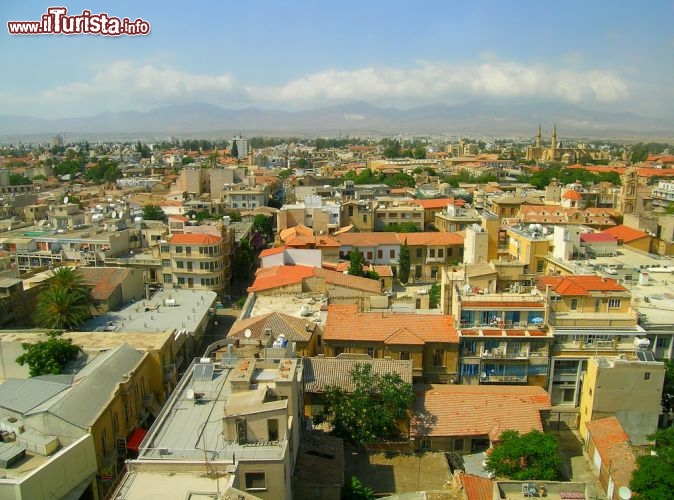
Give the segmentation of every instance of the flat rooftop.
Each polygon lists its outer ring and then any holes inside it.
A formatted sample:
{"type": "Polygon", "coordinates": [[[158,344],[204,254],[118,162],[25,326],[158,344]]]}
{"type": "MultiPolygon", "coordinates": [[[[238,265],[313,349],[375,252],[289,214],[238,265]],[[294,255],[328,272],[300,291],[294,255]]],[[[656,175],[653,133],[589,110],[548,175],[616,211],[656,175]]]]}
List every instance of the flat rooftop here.
{"type": "Polygon", "coordinates": [[[114,495],[113,499],[136,500],[153,500],[159,498],[178,498],[189,500],[221,498],[219,495],[230,486],[234,476],[221,473],[217,478],[213,475],[206,475],[205,468],[200,475],[190,472],[131,471],[127,474],[114,495]]]}
{"type": "Polygon", "coordinates": [[[138,461],[200,461],[232,463],[236,460],[278,460],[284,456],[287,445],[287,439],[276,442],[254,442],[243,444],[232,441],[225,441],[223,434],[223,418],[232,411],[237,412],[241,404],[247,402],[252,403],[261,399],[266,384],[272,384],[281,374],[280,367],[282,363],[292,364],[291,375],[297,371],[297,360],[262,360],[249,359],[238,361],[237,365],[212,363],[212,377],[209,371],[202,371],[200,363],[193,363],[156,420],[140,447],[138,461]],[[234,391],[230,382],[239,382],[244,368],[252,374],[250,379],[251,389],[234,391]]]}
{"type": "Polygon", "coordinates": [[[107,241],[110,236],[119,232],[114,230],[110,231],[104,229],[102,225],[98,227],[90,225],[83,228],[69,230],[67,229],[63,232],[59,232],[55,229],[50,227],[45,227],[37,225],[24,227],[4,232],[0,235],[0,240],[11,239],[24,239],[29,240],[36,239],[44,241],[48,240],[52,241],[73,240],[84,240],[89,241],[96,240],[107,241]]]}
{"type": "Polygon", "coordinates": [[[321,321],[320,311],[322,303],[321,294],[308,294],[271,296],[255,294],[255,301],[248,317],[255,317],[274,312],[280,313],[299,318],[303,318],[309,321],[321,321]]]}
{"type": "Polygon", "coordinates": [[[171,289],[160,291],[150,298],[131,303],[119,310],[92,319],[79,326],[80,330],[91,332],[135,332],[139,333],[156,332],[164,332],[169,329],[184,330],[188,332],[194,332],[209,312],[217,297],[215,292],[204,290],[171,289]]]}

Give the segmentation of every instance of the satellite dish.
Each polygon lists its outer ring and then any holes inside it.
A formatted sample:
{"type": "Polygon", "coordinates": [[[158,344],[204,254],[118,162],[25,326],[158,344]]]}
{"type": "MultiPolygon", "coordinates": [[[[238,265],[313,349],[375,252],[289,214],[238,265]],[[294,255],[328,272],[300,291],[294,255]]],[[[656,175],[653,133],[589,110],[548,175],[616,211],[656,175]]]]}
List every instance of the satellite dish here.
{"type": "Polygon", "coordinates": [[[186,392],[186,398],[189,400],[193,400],[194,398],[195,393],[193,388],[189,388],[186,392]]]}
{"type": "Polygon", "coordinates": [[[64,205],[65,204],[68,204],[69,198],[68,196],[65,196],[63,200],[64,205]]]}
{"type": "Polygon", "coordinates": [[[244,336],[247,338],[250,338],[252,335],[252,333],[250,329],[246,329],[244,332],[244,336]]]}
{"type": "Polygon", "coordinates": [[[116,218],[117,218],[117,213],[114,209],[111,214],[113,219],[116,218]]]}
{"type": "Polygon", "coordinates": [[[630,489],[626,486],[623,486],[619,488],[618,493],[620,499],[623,500],[627,500],[631,499],[632,495],[632,493],[630,489]]]}

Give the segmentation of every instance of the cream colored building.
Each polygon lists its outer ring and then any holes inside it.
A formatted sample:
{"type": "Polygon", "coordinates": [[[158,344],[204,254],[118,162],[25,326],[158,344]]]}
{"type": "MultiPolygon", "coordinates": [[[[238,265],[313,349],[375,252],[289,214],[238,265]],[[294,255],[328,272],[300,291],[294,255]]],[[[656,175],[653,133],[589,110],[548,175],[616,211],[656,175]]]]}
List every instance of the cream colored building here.
{"type": "Polygon", "coordinates": [[[616,417],[634,445],[643,445],[649,442],[648,437],[658,429],[658,421],[661,411],[661,401],[665,372],[664,363],[656,361],[642,361],[635,356],[609,357],[594,356],[589,359],[584,379],[580,403],[580,416],[579,431],[582,437],[587,435],[587,422],[612,416],[616,417]]]}

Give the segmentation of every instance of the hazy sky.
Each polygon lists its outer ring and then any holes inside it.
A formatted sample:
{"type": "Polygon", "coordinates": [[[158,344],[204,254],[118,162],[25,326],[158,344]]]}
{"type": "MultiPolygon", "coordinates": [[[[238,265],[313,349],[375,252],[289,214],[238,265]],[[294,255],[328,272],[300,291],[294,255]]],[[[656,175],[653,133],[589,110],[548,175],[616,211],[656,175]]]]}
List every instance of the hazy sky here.
{"type": "Polygon", "coordinates": [[[148,1],[74,1],[55,3],[3,0],[0,4],[3,31],[0,37],[0,114],[16,114],[50,118],[89,115],[106,111],[149,110],[163,105],[201,101],[236,108],[252,106],[293,110],[363,100],[379,105],[405,107],[440,102],[451,104],[469,101],[566,102],[595,110],[632,111],[647,116],[674,117],[674,0],[519,1],[515,0],[474,1],[318,0],[152,2],[148,1]],[[150,35],[111,37],[92,35],[13,36],[8,33],[6,21],[40,19],[52,5],[64,5],[72,15],[83,10],[150,22],[150,35]]]}

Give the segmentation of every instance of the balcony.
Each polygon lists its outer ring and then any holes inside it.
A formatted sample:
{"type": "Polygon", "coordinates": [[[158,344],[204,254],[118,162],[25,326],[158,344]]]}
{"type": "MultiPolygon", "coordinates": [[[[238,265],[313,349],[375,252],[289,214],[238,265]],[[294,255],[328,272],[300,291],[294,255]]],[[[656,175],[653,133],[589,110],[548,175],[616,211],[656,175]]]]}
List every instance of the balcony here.
{"type": "Polygon", "coordinates": [[[480,377],[480,383],[526,383],[529,378],[525,375],[521,376],[511,375],[487,375],[480,377]]]}
{"type": "Polygon", "coordinates": [[[508,351],[507,348],[501,347],[502,348],[497,348],[486,350],[480,354],[480,359],[529,359],[529,352],[525,349],[516,350],[508,351]]]}
{"type": "Polygon", "coordinates": [[[426,257],[425,262],[426,263],[444,263],[445,259],[444,257],[426,257]]]}

